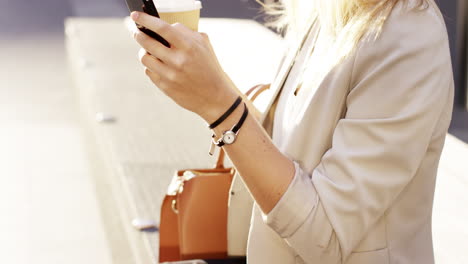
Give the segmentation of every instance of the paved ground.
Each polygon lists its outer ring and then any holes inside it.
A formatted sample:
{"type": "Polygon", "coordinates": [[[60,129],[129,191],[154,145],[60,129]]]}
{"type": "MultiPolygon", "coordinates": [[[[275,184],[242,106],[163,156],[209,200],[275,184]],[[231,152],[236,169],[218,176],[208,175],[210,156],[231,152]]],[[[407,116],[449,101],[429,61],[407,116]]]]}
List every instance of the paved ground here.
{"type": "Polygon", "coordinates": [[[61,38],[52,35],[45,39],[29,38],[35,45],[25,42],[0,42],[0,161],[0,210],[2,214],[0,221],[0,263],[16,263],[20,264],[41,263],[109,263],[107,244],[103,236],[100,217],[95,198],[94,188],[91,184],[80,131],[76,123],[74,100],[64,63],[64,53],[61,38]]]}
{"type": "Polygon", "coordinates": [[[466,191],[468,188],[468,165],[467,161],[468,153],[468,145],[449,135],[446,140],[444,151],[441,158],[436,188],[433,215],[433,237],[436,260],[437,264],[463,264],[468,263],[468,252],[466,251],[468,243],[468,227],[466,224],[468,221],[468,210],[466,206],[468,203],[468,196],[466,191]]]}
{"type": "Polygon", "coordinates": [[[68,1],[56,0],[27,1],[1,0],[0,5],[0,169],[0,250],[0,263],[30,264],[35,263],[59,264],[66,263],[90,263],[111,264],[109,250],[103,231],[102,223],[93,185],[90,178],[88,165],[83,146],[81,131],[78,126],[74,95],[69,81],[64,48],[63,29],[63,19],[81,10],[68,1]]]}

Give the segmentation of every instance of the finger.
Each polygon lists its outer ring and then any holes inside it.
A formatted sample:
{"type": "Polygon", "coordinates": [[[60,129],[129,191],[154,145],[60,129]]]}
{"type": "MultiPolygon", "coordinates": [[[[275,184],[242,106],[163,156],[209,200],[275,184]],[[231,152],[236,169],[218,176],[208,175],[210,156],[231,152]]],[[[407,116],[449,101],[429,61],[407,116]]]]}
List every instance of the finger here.
{"type": "Polygon", "coordinates": [[[201,32],[199,33],[205,41],[210,41],[209,36],[208,34],[204,32],[201,32]]]}
{"type": "Polygon", "coordinates": [[[142,49],[139,53],[140,60],[143,65],[149,70],[152,72],[157,74],[162,77],[165,76],[170,76],[170,71],[167,65],[166,65],[162,62],[148,53],[146,52],[142,49]]]}
{"type": "Polygon", "coordinates": [[[178,47],[185,48],[188,46],[185,39],[183,38],[178,30],[159,18],[152,16],[142,12],[133,12],[130,17],[138,24],[147,28],[160,35],[165,39],[172,45],[178,47]]]}
{"type": "Polygon", "coordinates": [[[169,87],[167,87],[167,83],[164,80],[159,74],[155,73],[148,69],[145,69],[145,73],[147,76],[151,81],[153,83],[157,86],[157,88],[165,94],[169,96],[169,87]]]}
{"type": "Polygon", "coordinates": [[[142,31],[138,30],[138,31],[134,33],[134,37],[141,47],[142,47],[148,52],[155,57],[159,59],[164,62],[169,62],[171,57],[172,52],[173,51],[162,44],[158,41],[155,40],[144,33],[142,31]]]}
{"type": "Polygon", "coordinates": [[[143,57],[147,55],[148,54],[150,54],[143,48],[141,48],[138,53],[138,57],[140,62],[142,63],[143,57]]]}
{"type": "Polygon", "coordinates": [[[161,76],[158,74],[151,71],[150,69],[146,68],[145,69],[145,73],[150,79],[153,83],[159,87],[161,80],[161,76]]]}

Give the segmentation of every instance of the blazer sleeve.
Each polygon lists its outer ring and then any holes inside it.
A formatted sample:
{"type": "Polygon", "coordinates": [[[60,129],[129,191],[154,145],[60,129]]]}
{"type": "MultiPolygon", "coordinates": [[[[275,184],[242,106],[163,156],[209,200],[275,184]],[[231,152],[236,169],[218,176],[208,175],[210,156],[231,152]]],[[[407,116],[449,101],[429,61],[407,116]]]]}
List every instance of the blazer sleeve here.
{"type": "Polygon", "coordinates": [[[347,102],[347,111],[345,117],[339,121],[333,133],[332,146],[323,156],[318,166],[312,171],[304,171],[299,161],[295,162],[296,170],[294,178],[285,194],[271,212],[263,215],[264,222],[280,235],[297,254],[307,263],[344,263],[366,234],[379,220],[415,175],[427,151],[434,129],[448,102],[453,81],[446,29],[434,10],[401,12],[391,15],[378,39],[374,41],[363,41],[357,49],[347,102]]]}

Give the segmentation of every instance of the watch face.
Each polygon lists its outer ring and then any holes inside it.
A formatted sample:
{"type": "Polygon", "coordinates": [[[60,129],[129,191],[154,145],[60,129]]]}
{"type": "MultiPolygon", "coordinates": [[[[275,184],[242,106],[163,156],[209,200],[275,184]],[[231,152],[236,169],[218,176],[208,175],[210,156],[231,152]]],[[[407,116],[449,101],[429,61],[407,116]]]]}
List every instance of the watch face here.
{"type": "Polygon", "coordinates": [[[225,144],[233,144],[235,142],[236,138],[236,134],[231,131],[226,132],[223,136],[223,140],[225,144]]]}

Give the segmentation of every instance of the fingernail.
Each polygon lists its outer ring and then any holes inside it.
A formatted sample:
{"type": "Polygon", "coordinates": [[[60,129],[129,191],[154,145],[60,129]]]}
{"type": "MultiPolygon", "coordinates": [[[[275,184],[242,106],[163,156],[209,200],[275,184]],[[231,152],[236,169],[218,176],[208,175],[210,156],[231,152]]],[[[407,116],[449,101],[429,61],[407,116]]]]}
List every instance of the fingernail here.
{"type": "Polygon", "coordinates": [[[136,11],[135,11],[131,13],[131,17],[134,21],[138,19],[139,15],[140,14],[136,11]]]}

